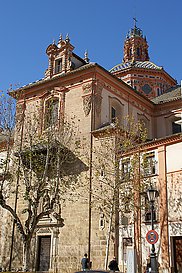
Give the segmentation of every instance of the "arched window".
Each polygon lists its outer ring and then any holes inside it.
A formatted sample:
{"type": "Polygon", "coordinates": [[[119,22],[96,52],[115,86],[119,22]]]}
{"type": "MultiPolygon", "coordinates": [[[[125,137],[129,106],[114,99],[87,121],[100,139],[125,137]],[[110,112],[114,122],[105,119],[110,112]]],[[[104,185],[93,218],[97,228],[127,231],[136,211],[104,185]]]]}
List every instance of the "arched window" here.
{"type": "Polygon", "coordinates": [[[175,113],[177,114],[173,114],[167,117],[166,118],[166,123],[165,121],[166,127],[166,132],[168,135],[171,134],[181,133],[182,132],[182,128],[181,115],[180,113],[175,113]]]}
{"type": "Polygon", "coordinates": [[[129,55],[131,58],[132,54],[132,48],[130,48],[129,51],[129,55]]]}
{"type": "Polygon", "coordinates": [[[140,48],[138,46],[137,51],[137,55],[139,58],[140,54],[140,48]]]}
{"type": "Polygon", "coordinates": [[[117,123],[121,124],[123,116],[123,112],[124,108],[123,110],[124,105],[116,98],[112,97],[109,97],[110,109],[110,122],[113,123],[117,123]]]}
{"type": "Polygon", "coordinates": [[[45,108],[44,125],[44,129],[45,129],[52,126],[53,125],[57,124],[58,120],[59,106],[59,98],[58,98],[55,97],[50,99],[45,102],[45,108]]]}
{"type": "Polygon", "coordinates": [[[141,125],[144,133],[146,130],[146,137],[150,139],[151,135],[150,128],[150,120],[143,114],[138,114],[138,121],[141,125]]]}

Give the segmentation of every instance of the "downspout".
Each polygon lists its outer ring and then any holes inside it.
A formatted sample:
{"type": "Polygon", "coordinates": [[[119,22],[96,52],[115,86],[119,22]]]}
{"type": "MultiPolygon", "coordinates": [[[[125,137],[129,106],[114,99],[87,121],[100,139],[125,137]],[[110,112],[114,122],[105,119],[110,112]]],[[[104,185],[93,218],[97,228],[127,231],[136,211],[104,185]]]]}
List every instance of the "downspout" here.
{"type": "MultiPolygon", "coordinates": [[[[90,141],[90,158],[89,167],[90,171],[89,176],[89,213],[88,218],[89,223],[88,238],[88,258],[90,263],[91,251],[91,235],[92,217],[92,208],[91,210],[92,202],[92,172],[93,164],[92,166],[93,154],[93,137],[92,132],[94,128],[95,115],[94,102],[94,86],[92,85],[91,102],[91,116],[90,141]]],[[[96,80],[96,76],[95,76],[92,83],[93,84],[96,80]]],[[[91,264],[90,265],[91,267],[91,264]]]]}

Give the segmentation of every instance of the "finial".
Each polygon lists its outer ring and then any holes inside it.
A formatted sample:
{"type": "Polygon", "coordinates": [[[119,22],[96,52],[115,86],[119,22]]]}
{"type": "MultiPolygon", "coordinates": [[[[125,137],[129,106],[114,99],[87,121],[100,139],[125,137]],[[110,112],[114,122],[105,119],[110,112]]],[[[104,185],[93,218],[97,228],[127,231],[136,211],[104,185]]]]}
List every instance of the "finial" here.
{"type": "Polygon", "coordinates": [[[136,17],[133,18],[134,22],[134,28],[136,28],[136,22],[138,22],[136,18],[136,17]]]}
{"type": "Polygon", "coordinates": [[[61,43],[62,41],[62,34],[60,34],[58,43],[61,43]]]}
{"type": "Polygon", "coordinates": [[[62,40],[62,35],[61,33],[58,41],[58,48],[62,47],[61,46],[62,40]]]}
{"type": "Polygon", "coordinates": [[[84,57],[85,62],[88,63],[89,63],[88,52],[88,50],[85,50],[84,57]]]}
{"type": "Polygon", "coordinates": [[[70,41],[69,37],[69,33],[68,35],[67,33],[65,41],[68,42],[70,41]]]}
{"type": "Polygon", "coordinates": [[[52,44],[55,45],[55,40],[54,38],[52,44]]]}

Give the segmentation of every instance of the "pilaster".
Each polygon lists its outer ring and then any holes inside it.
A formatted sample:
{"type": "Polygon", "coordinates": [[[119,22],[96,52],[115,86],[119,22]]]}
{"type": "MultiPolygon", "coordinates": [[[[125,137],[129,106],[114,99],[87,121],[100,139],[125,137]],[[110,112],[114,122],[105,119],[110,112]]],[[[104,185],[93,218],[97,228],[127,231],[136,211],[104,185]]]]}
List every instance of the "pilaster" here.
{"type": "Polygon", "coordinates": [[[160,267],[163,271],[169,270],[169,245],[168,224],[168,214],[167,193],[167,187],[166,166],[166,146],[160,146],[158,150],[159,171],[159,197],[160,195],[159,202],[159,219],[160,229],[161,255],[161,259],[162,261],[160,267]]]}

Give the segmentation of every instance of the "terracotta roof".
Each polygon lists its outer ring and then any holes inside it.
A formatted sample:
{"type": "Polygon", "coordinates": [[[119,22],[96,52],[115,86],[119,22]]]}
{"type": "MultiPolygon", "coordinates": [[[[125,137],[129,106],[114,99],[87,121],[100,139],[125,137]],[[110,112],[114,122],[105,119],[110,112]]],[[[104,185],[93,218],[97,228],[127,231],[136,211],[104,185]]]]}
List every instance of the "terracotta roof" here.
{"type": "Polygon", "coordinates": [[[9,92],[10,95],[12,95],[21,90],[24,90],[32,87],[35,86],[39,85],[45,82],[49,82],[54,80],[60,78],[67,76],[67,75],[76,73],[78,71],[84,70],[90,67],[93,67],[98,64],[94,63],[88,63],[90,64],[86,64],[76,69],[69,72],[56,75],[52,75],[54,76],[51,78],[42,78],[33,82],[27,83],[29,84],[24,85],[19,88],[9,92]]]}
{"type": "Polygon", "coordinates": [[[111,76],[115,78],[116,80],[120,82],[135,93],[136,93],[141,97],[145,99],[146,101],[150,102],[152,101],[143,94],[138,91],[133,89],[133,88],[123,81],[114,75],[104,68],[98,64],[94,62],[90,62],[90,63],[84,65],[76,69],[66,73],[56,75],[51,78],[44,78],[28,84],[23,86],[19,88],[9,92],[9,95],[16,98],[16,94],[20,91],[28,89],[34,86],[37,86],[43,83],[54,81],[56,79],[62,78],[67,76],[68,75],[77,73],[78,71],[82,71],[87,69],[90,68],[94,67],[98,67],[107,73],[111,76]]]}
{"type": "Polygon", "coordinates": [[[164,68],[160,66],[158,66],[152,62],[148,61],[134,61],[136,62],[132,62],[122,63],[117,65],[113,67],[110,71],[112,73],[122,70],[129,68],[141,68],[148,69],[161,70],[164,68]]]}
{"type": "Polygon", "coordinates": [[[155,98],[151,99],[151,101],[155,104],[161,104],[167,102],[178,100],[182,99],[181,88],[181,86],[179,85],[172,87],[169,89],[163,94],[155,98]]]}

